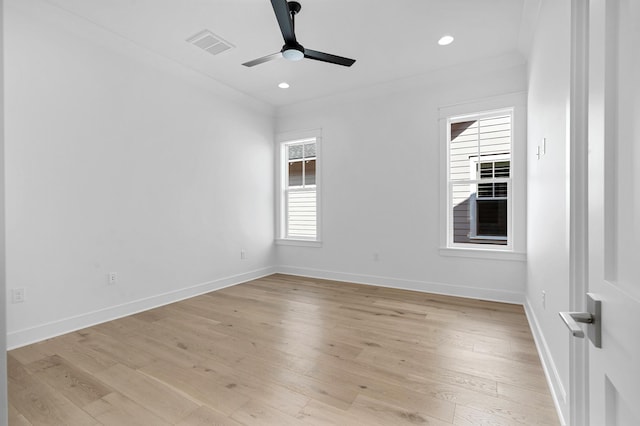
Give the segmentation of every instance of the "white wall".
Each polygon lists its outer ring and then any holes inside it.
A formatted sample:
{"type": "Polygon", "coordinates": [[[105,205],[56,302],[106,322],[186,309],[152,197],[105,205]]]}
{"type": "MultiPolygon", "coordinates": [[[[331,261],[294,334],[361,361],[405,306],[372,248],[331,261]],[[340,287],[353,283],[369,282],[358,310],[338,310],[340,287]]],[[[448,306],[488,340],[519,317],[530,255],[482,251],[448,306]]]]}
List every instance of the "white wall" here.
{"type": "MultiPolygon", "coordinates": [[[[278,109],[277,132],[289,132],[322,128],[322,247],[277,246],[277,259],[279,271],[319,277],[492,299],[521,302],[525,278],[526,262],[448,257],[440,255],[440,174],[439,149],[441,145],[438,108],[526,90],[526,69],[520,56],[489,58],[485,61],[348,94],[278,109]],[[374,253],[379,253],[379,261],[374,261],[374,253]]],[[[525,140],[515,142],[523,149],[525,140]]],[[[524,239],[524,222],[520,220],[522,233],[524,239]]]]}
{"type": "Polygon", "coordinates": [[[568,190],[569,118],[571,2],[551,0],[544,0],[540,10],[529,61],[528,140],[528,247],[526,307],[544,363],[552,385],[552,390],[564,418],[568,420],[569,364],[569,335],[557,312],[569,310],[569,194],[568,190]],[[546,154],[537,160],[536,147],[546,137],[546,154]],[[546,291],[546,307],[542,302],[542,291],[546,291]]]}
{"type": "Polygon", "coordinates": [[[6,125],[7,288],[26,288],[26,303],[8,305],[8,347],[15,347],[79,327],[270,273],[273,262],[273,110],[183,67],[64,12],[44,2],[8,0],[5,13],[6,125]],[[107,286],[107,272],[118,272],[118,284],[107,286]],[[240,260],[240,249],[246,249],[248,260],[240,260]]]}
{"type": "MultiPolygon", "coordinates": [[[[5,208],[4,185],[4,108],[4,66],[3,62],[4,54],[4,44],[3,42],[4,30],[0,30],[0,426],[8,424],[7,393],[6,349],[6,299],[5,270],[5,233],[4,216],[5,208]]],[[[3,0],[0,0],[0,22],[3,22],[3,0]]]]}

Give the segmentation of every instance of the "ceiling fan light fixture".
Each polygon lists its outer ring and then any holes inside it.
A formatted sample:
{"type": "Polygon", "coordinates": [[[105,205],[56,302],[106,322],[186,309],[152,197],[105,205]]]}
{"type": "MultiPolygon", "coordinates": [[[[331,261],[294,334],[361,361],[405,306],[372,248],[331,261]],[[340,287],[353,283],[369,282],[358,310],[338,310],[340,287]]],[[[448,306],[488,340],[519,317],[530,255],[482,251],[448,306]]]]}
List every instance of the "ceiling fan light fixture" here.
{"type": "Polygon", "coordinates": [[[304,52],[298,49],[294,48],[288,48],[282,51],[282,56],[286,59],[292,61],[298,61],[304,58],[304,52]]]}
{"type": "Polygon", "coordinates": [[[444,46],[451,44],[454,40],[454,37],[450,35],[446,35],[442,37],[441,37],[438,42],[439,45],[444,46]]]}

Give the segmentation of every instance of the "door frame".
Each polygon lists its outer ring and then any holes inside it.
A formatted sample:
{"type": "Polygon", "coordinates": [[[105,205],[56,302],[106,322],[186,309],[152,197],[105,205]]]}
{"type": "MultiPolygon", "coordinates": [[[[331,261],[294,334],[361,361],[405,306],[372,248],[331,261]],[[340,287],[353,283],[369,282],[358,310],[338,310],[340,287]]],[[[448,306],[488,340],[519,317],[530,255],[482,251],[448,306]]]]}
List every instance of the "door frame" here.
{"type": "MultiPolygon", "coordinates": [[[[571,0],[571,39],[569,116],[570,114],[569,141],[569,209],[570,279],[569,291],[570,311],[586,312],[586,295],[588,289],[588,136],[589,40],[589,0],[571,0]]],[[[589,378],[588,339],[570,338],[570,358],[569,425],[589,425],[589,378]]]]}
{"type": "MultiPolygon", "coordinates": [[[[8,424],[8,398],[7,375],[6,352],[6,305],[5,254],[5,225],[4,218],[5,204],[4,161],[4,136],[5,132],[4,127],[4,30],[5,26],[0,27],[0,307],[0,413],[0,425],[4,425],[8,424]]],[[[0,22],[4,22],[4,7],[3,0],[0,0],[0,22]]]]}

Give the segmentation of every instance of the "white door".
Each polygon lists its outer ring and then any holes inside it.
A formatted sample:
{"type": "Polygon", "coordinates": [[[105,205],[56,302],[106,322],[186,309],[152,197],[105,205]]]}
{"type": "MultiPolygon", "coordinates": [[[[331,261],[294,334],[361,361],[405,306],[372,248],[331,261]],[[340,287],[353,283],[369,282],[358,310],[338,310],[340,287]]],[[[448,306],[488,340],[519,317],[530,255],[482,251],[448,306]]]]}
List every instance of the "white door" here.
{"type": "Polygon", "coordinates": [[[640,0],[589,0],[589,7],[588,146],[589,150],[588,177],[588,291],[602,298],[602,348],[588,344],[588,383],[589,423],[593,426],[617,425],[632,426],[640,425],[640,0]]]}

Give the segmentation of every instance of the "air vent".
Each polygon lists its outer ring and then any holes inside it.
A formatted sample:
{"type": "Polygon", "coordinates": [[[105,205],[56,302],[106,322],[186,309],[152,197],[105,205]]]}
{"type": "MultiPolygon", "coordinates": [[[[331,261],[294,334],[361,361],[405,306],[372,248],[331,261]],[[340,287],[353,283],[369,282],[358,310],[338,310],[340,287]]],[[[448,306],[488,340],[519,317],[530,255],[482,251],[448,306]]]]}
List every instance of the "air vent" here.
{"type": "Polygon", "coordinates": [[[225,51],[235,46],[225,41],[220,37],[214,34],[208,30],[204,30],[186,40],[191,43],[213,55],[216,55],[225,51]]]}

